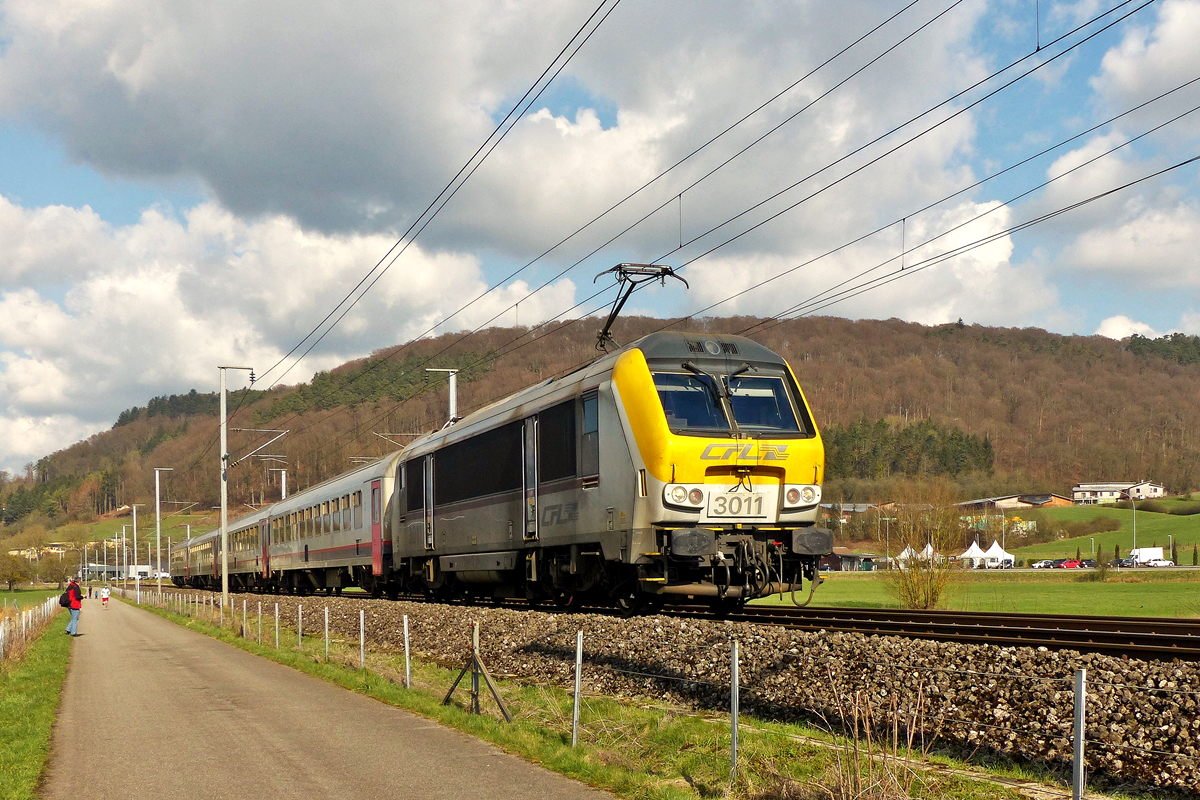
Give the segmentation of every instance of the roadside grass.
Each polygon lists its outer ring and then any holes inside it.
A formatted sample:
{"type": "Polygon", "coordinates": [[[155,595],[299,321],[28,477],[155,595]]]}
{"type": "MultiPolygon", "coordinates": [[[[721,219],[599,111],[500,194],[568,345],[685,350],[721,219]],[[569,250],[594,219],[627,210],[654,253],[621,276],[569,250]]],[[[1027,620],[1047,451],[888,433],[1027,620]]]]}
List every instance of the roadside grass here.
{"type": "MultiPolygon", "coordinates": [[[[949,610],[1022,613],[1068,613],[1111,616],[1200,618],[1200,571],[1160,571],[1146,569],[1110,571],[1104,581],[1086,580],[1092,571],[1009,572],[1005,571],[965,572],[955,578],[941,607],[949,610]]],[[[897,599],[890,587],[885,573],[825,573],[822,585],[816,590],[812,604],[818,607],[858,608],[900,608],[897,599]]],[[[755,602],[771,605],[790,605],[790,597],[774,597],[755,602]]]]}
{"type": "MultiPolygon", "coordinates": [[[[143,604],[145,610],[252,653],[482,738],[509,752],[573,778],[635,800],[673,800],[685,798],[717,798],[759,800],[815,800],[829,797],[844,775],[837,766],[851,749],[860,745],[807,726],[767,722],[743,715],[739,739],[739,765],[736,780],[730,781],[730,735],[728,715],[697,713],[644,698],[637,703],[589,695],[581,700],[580,747],[571,748],[572,695],[555,686],[531,685],[497,676],[500,693],[514,718],[514,724],[503,723],[486,688],[481,694],[482,716],[467,712],[469,681],[464,679],[449,706],[440,703],[459,671],[416,659],[412,660],[413,689],[403,689],[403,654],[368,653],[366,670],[358,669],[357,642],[332,641],[330,661],[323,660],[323,637],[307,638],[303,651],[294,646],[295,631],[289,631],[292,644],[279,649],[242,638],[233,630],[143,604]]],[[[968,800],[1021,797],[1019,793],[1003,784],[1047,779],[1045,775],[1016,766],[988,775],[951,758],[930,758],[931,768],[913,767],[917,777],[911,797],[968,800]]]]}
{"type": "Polygon", "coordinates": [[[0,800],[32,800],[49,754],[50,740],[70,651],[71,637],[62,636],[57,615],[47,626],[43,634],[30,644],[22,660],[0,668],[0,800]]]}

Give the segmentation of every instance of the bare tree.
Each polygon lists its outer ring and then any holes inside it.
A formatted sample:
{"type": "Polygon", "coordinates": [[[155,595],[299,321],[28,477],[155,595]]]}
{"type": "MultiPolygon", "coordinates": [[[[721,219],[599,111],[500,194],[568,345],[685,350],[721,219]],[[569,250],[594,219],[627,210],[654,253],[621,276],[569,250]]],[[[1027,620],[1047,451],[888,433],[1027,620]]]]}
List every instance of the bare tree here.
{"type": "Polygon", "coordinates": [[[925,502],[912,502],[899,505],[895,511],[894,536],[898,536],[898,545],[907,557],[898,562],[898,568],[887,573],[892,588],[896,593],[902,607],[917,609],[933,609],[939,605],[958,571],[948,557],[957,552],[962,543],[963,529],[960,511],[952,505],[954,498],[945,484],[932,484],[922,494],[925,502]]]}

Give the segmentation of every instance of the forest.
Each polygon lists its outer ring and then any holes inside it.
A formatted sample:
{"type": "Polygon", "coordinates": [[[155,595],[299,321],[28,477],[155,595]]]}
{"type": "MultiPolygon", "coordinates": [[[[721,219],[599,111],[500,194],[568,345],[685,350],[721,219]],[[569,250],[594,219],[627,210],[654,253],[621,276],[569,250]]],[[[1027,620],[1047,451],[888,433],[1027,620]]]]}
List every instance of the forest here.
{"type": "MultiPolygon", "coordinates": [[[[799,319],[771,326],[753,318],[658,319],[634,317],[618,320],[614,333],[623,344],[662,327],[720,335],[745,332],[790,360],[828,447],[827,500],[880,501],[896,497],[905,483],[933,478],[949,481],[961,498],[1009,492],[1067,492],[1076,481],[1151,479],[1178,493],[1198,488],[1200,468],[1200,339],[1180,335],[1120,342],[1097,336],[1065,336],[1036,329],[997,328],[957,323],[930,327],[898,320],[799,319]]],[[[416,434],[442,426],[447,415],[446,377],[427,368],[460,369],[459,413],[467,413],[535,382],[579,368],[595,358],[596,318],[524,328],[490,328],[469,336],[457,332],[388,348],[293,386],[230,394],[231,427],[289,430],[272,448],[286,463],[239,458],[264,441],[263,434],[231,433],[231,500],[239,506],[279,497],[279,468],[286,468],[292,492],[344,471],[357,459],[392,451],[416,434]]],[[[33,515],[57,521],[87,520],[129,503],[153,501],[153,467],[172,467],[164,478],[164,496],[210,508],[218,494],[216,394],[197,390],[157,398],[121,414],[114,427],[39,460],[25,475],[0,481],[4,520],[9,526],[33,515]]]]}

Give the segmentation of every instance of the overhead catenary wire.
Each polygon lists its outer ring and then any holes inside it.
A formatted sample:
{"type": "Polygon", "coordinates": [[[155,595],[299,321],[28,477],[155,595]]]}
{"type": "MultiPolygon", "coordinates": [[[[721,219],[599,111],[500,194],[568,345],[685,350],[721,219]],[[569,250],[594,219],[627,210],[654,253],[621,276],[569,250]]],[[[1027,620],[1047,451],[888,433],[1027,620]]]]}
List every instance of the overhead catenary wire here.
{"type": "MultiPolygon", "coordinates": [[[[1047,60],[1037,65],[1029,70],[1006,83],[1002,86],[990,92],[984,96],[978,99],[966,108],[972,107],[985,100],[1025,77],[1031,74],[1056,59],[1062,56],[1083,44],[1101,33],[1131,16],[1155,1],[1153,0],[1147,0],[1133,10],[1106,25],[1099,30],[1092,33],[1083,39],[1072,44],[1061,52],[1047,60]]],[[[1095,22],[1099,20],[1134,1],[1135,0],[1125,0],[1125,2],[1119,4],[1113,8],[1098,15],[1090,20],[1075,28],[1071,31],[1059,37],[1047,46],[1048,47],[1056,43],[1060,42],[1074,33],[1084,29],[1095,22]]],[[[977,87],[991,78],[1003,73],[1016,64],[1030,56],[1025,56],[1002,69],[997,71],[987,78],[982,81],[978,82],[971,87],[946,100],[929,110],[918,116],[913,118],[913,121],[929,113],[939,107],[947,103],[960,96],[971,89],[977,87]]],[[[743,231],[731,239],[704,253],[689,260],[686,264],[689,264],[713,251],[721,246],[742,236],[749,232],[749,230],[743,231]]],[[[953,116],[945,120],[939,122],[924,131],[909,139],[905,144],[934,129],[938,126],[953,118],[953,116]]],[[[556,317],[557,318],[569,313],[581,305],[588,300],[597,296],[600,293],[596,293],[587,298],[583,301],[578,302],[569,309],[556,317]]],[[[893,149],[874,159],[872,161],[855,171],[856,172],[860,171],[871,163],[874,163],[899,148],[893,148],[893,149]]],[[[791,208],[794,208],[798,203],[788,207],[789,209],[784,209],[784,211],[774,215],[770,218],[759,223],[754,227],[757,227],[767,222],[785,212],[791,208]]],[[[549,283],[541,285],[542,286],[526,295],[520,302],[528,298],[547,285],[549,283]]],[[[509,352],[512,352],[525,345],[520,345],[520,346],[513,348],[502,353],[500,355],[505,355],[509,352]]],[[[859,151],[872,143],[882,137],[878,137],[877,139],[864,145],[857,150],[859,151]]],[[[461,341],[465,336],[458,339],[447,347],[451,347],[461,341]]],[[[560,326],[559,330],[570,325],[573,321],[567,322],[564,326],[560,326]]],[[[843,160],[854,153],[850,153],[838,160],[843,160]]],[[[905,126],[901,125],[893,129],[893,132],[905,126]]],[[[529,334],[527,333],[517,337],[518,339],[529,334]]],[[[965,108],[956,113],[963,113],[966,109],[965,108]]],[[[843,180],[850,176],[843,176],[843,178],[838,180],[843,180]]],[[[723,224],[716,227],[718,228],[728,223],[721,223],[723,224]]],[[[695,237],[700,238],[708,234],[701,234],[700,237],[695,237]]],[[[386,413],[393,413],[394,409],[386,413]]],[[[758,206],[763,205],[760,202],[758,206]]],[[[692,241],[696,241],[694,237],[692,241]]],[[[779,195],[777,192],[775,196],[779,195]]],[[[538,339],[543,338],[539,336],[538,339]]],[[[742,212],[743,214],[748,212],[742,212]]],[[[401,401],[402,403],[407,401],[401,401]]],[[[885,136],[889,134],[884,134],[885,136]]],[[[786,189],[782,191],[787,191],[786,189]]],[[[536,341],[537,339],[532,340],[536,341]]]]}
{"type": "MultiPolygon", "coordinates": [[[[820,300],[819,304],[804,311],[802,315],[809,315],[843,301],[907,277],[1010,235],[1047,221],[1188,165],[1200,161],[1200,156],[1194,156],[1126,183],[997,232],[993,233],[947,252],[932,256],[901,271],[897,271],[870,280],[827,298],[820,300]]],[[[774,317],[774,322],[764,327],[764,331],[786,322],[786,318],[774,317]]]]}
{"type": "MultiPolygon", "coordinates": [[[[896,260],[929,246],[930,244],[983,218],[1102,159],[1159,130],[1200,110],[1200,106],[1196,106],[1178,115],[1120,143],[1041,183],[927,239],[919,244],[903,250],[899,256],[893,256],[866,270],[854,275],[799,304],[795,305],[740,332],[744,334],[766,323],[771,319],[796,312],[806,304],[817,300],[825,294],[879,269],[896,260]]],[[[701,313],[796,271],[877,233],[884,228],[879,228],[872,232],[781,272],[702,309],[697,313],[701,313]]],[[[1018,166],[1091,132],[1109,123],[1111,119],[1013,166],[1018,166]]],[[[1197,82],[1200,78],[1196,78],[1159,96],[1156,100],[1197,82]]],[[[961,191],[919,210],[924,211],[962,192],[961,191]]],[[[1000,175],[1002,171],[974,184],[971,188],[1000,175]]],[[[1121,115],[1130,114],[1155,100],[1151,100],[1121,115]]]]}
{"type": "MultiPolygon", "coordinates": [[[[912,1],[862,34],[821,63],[750,111],[664,170],[549,248],[478,295],[410,340],[409,345],[402,346],[387,357],[390,358],[405,350],[414,342],[433,332],[436,328],[460,314],[489,293],[513,278],[557,249],[653,184],[744,123],[782,97],[820,70],[825,67],[921,1],[912,1]]],[[[507,313],[518,304],[552,283],[591,256],[591,253],[571,265],[532,292],[496,314],[474,329],[468,335],[475,333],[507,313]]],[[[806,110],[833,91],[832,88],[761,135],[750,144],[742,148],[738,153],[722,162],[723,166],[742,154],[806,110]]],[[[838,88],[884,55],[910,39],[913,35],[926,27],[962,1],[958,1],[913,32],[907,35],[840,82],[834,88],[838,88]]],[[[352,378],[352,382],[373,371],[383,361],[376,361],[365,370],[352,378]]],[[[421,363],[427,363],[446,350],[443,350],[421,363]]],[[[311,407],[319,402],[319,398],[315,398],[307,407],[311,407]]],[[[295,347],[286,357],[295,352],[295,347]]],[[[460,339],[447,347],[452,347],[460,339]]],[[[536,101],[536,95],[530,102],[536,101]]],[[[312,350],[311,346],[304,354],[312,350]]]]}
{"type": "MultiPolygon", "coordinates": [[[[308,339],[316,334],[333,316],[380,268],[400,248],[400,254],[415,240],[414,230],[420,225],[422,230],[492,151],[507,135],[519,117],[519,111],[537,99],[621,1],[617,0],[602,0],[585,21],[492,131],[393,245],[327,315],[286,354],[259,376],[263,379],[294,354],[308,339]],[[542,82],[564,55],[588,28],[609,2],[611,5],[600,20],[561,64],[548,81],[542,82]],[[529,101],[530,94],[536,90],[537,94],[529,101]]],[[[377,275],[372,284],[379,279],[377,275]]]]}
{"type": "MultiPolygon", "coordinates": [[[[514,117],[523,106],[527,109],[539,97],[622,0],[602,0],[588,18],[459,170],[410,225],[408,229],[325,317],[289,351],[259,376],[260,381],[276,369],[322,328],[384,264],[392,256],[384,272],[431,221],[515,125],[514,117]],[[606,6],[610,7],[567,58],[563,60],[549,80],[542,84],[543,80],[606,6]],[[422,219],[428,217],[412,239],[408,239],[422,219]],[[537,92],[531,100],[530,95],[536,88],[537,92]]],[[[217,438],[215,434],[185,471],[190,472],[195,469],[215,444],[217,438]]],[[[230,420],[240,411],[251,387],[247,387],[241,394],[230,416],[230,420]]],[[[295,363],[300,361],[332,330],[332,325],[315,341],[295,363]]],[[[340,315],[334,325],[362,298],[360,294],[340,315]]],[[[268,389],[279,383],[295,364],[268,387],[268,389]]],[[[368,291],[382,275],[382,271],[367,286],[368,291]]]]}

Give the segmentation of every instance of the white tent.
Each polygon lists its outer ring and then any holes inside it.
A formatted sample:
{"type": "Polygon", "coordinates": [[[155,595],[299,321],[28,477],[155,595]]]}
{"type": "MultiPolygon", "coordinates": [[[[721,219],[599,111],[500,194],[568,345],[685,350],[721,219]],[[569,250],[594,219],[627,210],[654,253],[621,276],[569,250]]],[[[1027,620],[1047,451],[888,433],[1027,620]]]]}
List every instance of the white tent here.
{"type": "Polygon", "coordinates": [[[985,561],[985,566],[989,568],[998,568],[1011,567],[1015,565],[1015,557],[1003,549],[997,540],[994,540],[990,548],[984,553],[985,561]]]}
{"type": "Polygon", "coordinates": [[[963,553],[956,557],[959,562],[969,561],[972,568],[977,568],[985,565],[987,556],[983,550],[976,541],[972,541],[970,547],[963,553]]]}
{"type": "Polygon", "coordinates": [[[918,552],[913,550],[911,546],[906,546],[904,550],[895,558],[901,568],[910,560],[915,560],[931,562],[937,557],[932,544],[928,543],[922,551],[918,552]]]}

